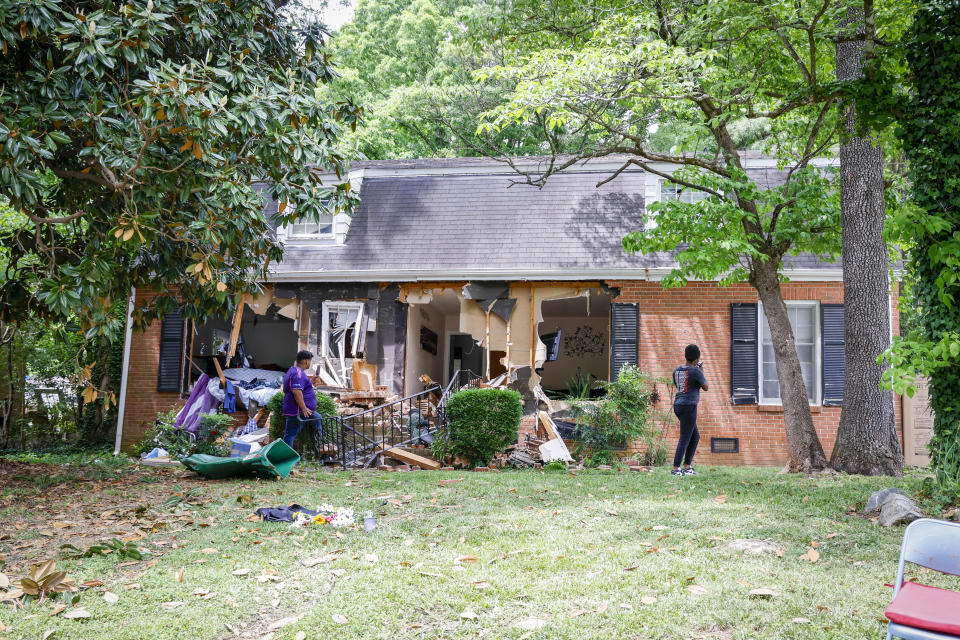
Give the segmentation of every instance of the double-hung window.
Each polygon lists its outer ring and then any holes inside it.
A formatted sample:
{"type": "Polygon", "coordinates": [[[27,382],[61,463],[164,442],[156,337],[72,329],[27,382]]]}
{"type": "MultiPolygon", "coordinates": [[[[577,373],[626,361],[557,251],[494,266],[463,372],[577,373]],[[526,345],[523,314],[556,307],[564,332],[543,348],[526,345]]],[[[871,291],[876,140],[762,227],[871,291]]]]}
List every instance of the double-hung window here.
{"type": "Polygon", "coordinates": [[[709,194],[705,192],[679,185],[668,180],[661,180],[661,201],[674,200],[685,203],[695,203],[707,198],[709,194]]]}
{"type": "MultiPolygon", "coordinates": [[[[794,334],[796,348],[807,393],[810,403],[815,405],[820,403],[820,317],[818,302],[802,302],[786,301],[788,315],[794,334]]],[[[781,404],[780,384],[778,379],[770,329],[761,304],[757,305],[759,317],[759,331],[758,357],[760,404],[781,404]]]]}

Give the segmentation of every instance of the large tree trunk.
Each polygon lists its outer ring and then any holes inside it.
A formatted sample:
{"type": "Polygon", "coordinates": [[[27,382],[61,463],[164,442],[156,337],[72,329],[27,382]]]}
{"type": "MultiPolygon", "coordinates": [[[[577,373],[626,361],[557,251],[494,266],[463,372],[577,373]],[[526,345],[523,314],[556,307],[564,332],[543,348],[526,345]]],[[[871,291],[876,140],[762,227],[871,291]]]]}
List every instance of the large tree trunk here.
{"type": "Polygon", "coordinates": [[[782,402],[789,457],[789,469],[793,472],[809,472],[823,469],[828,463],[814,426],[797,350],[793,331],[779,285],[779,279],[776,267],[768,263],[755,264],[751,277],[751,283],[757,289],[770,330],[782,402]]]}
{"type": "MultiPolygon", "coordinates": [[[[889,345],[890,327],[889,306],[890,302],[889,267],[887,248],[883,236],[885,213],[882,151],[871,139],[855,136],[857,114],[853,103],[846,107],[846,127],[849,137],[840,148],[840,168],[845,344],[845,381],[843,405],[836,443],[829,463],[836,470],[865,475],[901,475],[904,459],[895,424],[893,391],[881,389],[881,379],[884,367],[876,361],[889,345]]],[[[837,76],[840,81],[862,76],[862,41],[850,41],[837,44],[837,76]]],[[[855,28],[862,28],[863,12],[851,8],[848,22],[855,28]]]]}

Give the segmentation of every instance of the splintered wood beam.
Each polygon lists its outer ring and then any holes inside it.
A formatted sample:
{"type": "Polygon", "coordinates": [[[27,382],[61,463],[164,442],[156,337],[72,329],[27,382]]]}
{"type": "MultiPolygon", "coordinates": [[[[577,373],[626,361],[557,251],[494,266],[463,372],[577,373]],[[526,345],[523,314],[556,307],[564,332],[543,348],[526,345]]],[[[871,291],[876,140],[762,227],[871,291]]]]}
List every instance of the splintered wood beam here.
{"type": "Polygon", "coordinates": [[[555,424],[550,416],[547,412],[541,410],[538,415],[540,424],[543,426],[544,430],[548,435],[548,439],[559,439],[560,437],[555,424]]]}
{"type": "Polygon", "coordinates": [[[222,388],[226,390],[226,379],[223,372],[222,368],[219,362],[219,358],[216,354],[213,357],[213,362],[222,388]]]}
{"type": "Polygon", "coordinates": [[[249,294],[242,294],[234,316],[227,361],[228,366],[235,354],[241,326],[243,313],[249,294]]]}
{"type": "Polygon", "coordinates": [[[407,464],[415,465],[427,470],[435,470],[440,469],[441,465],[440,463],[431,459],[411,453],[401,449],[385,449],[380,445],[381,455],[403,462],[407,464]]]}

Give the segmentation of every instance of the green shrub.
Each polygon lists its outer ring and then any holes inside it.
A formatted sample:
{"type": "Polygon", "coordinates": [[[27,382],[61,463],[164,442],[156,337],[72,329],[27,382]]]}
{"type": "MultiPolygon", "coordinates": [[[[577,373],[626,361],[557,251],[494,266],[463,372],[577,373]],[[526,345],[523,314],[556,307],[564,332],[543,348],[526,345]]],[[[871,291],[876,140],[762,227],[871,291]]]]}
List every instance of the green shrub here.
{"type": "Polygon", "coordinates": [[[591,373],[584,374],[582,368],[578,366],[577,372],[567,383],[567,399],[572,400],[586,400],[590,398],[594,383],[594,375],[591,373]]]}
{"type": "Polygon", "coordinates": [[[192,453],[199,453],[229,458],[232,445],[230,441],[217,442],[231,429],[235,422],[232,416],[228,414],[214,413],[207,413],[201,415],[198,427],[197,439],[194,445],[192,453]]]}
{"type": "Polygon", "coordinates": [[[656,423],[653,410],[654,380],[633,365],[621,368],[617,381],[601,383],[607,394],[596,403],[576,403],[574,409],[581,439],[586,450],[589,464],[610,464],[616,457],[615,449],[622,449],[632,442],[638,441],[644,451],[642,463],[647,464],[662,464],[667,455],[662,442],[663,433],[656,423]]]}
{"type": "Polygon", "coordinates": [[[449,426],[446,436],[448,453],[468,458],[473,464],[485,465],[498,453],[517,440],[519,426],[523,411],[520,393],[512,390],[482,388],[478,389],[466,389],[453,394],[447,402],[446,410],[449,426]]]}
{"type": "MultiPolygon", "coordinates": [[[[282,439],[285,429],[286,418],[282,413],[283,392],[279,392],[267,403],[266,407],[270,412],[270,420],[269,427],[271,440],[282,439]]],[[[336,403],[329,395],[322,393],[317,393],[317,402],[316,411],[323,416],[337,416],[336,403]]],[[[315,447],[313,429],[303,429],[297,437],[302,441],[304,452],[311,452],[315,447]]],[[[324,424],[323,443],[337,443],[339,436],[338,430],[329,421],[324,424]]]]}
{"type": "Polygon", "coordinates": [[[179,459],[189,456],[193,447],[193,442],[188,434],[174,425],[179,409],[174,409],[168,412],[158,414],[156,423],[145,435],[142,441],[137,445],[136,450],[138,456],[148,452],[157,447],[161,447],[167,451],[171,459],[179,459]]]}

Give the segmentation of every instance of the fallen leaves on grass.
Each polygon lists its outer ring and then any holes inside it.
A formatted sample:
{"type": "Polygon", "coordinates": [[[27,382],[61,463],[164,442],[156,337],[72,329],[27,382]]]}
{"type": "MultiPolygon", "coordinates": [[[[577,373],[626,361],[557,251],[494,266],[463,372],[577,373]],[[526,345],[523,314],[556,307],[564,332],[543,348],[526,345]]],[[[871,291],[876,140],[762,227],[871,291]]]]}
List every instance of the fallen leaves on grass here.
{"type": "Polygon", "coordinates": [[[706,595],[710,592],[708,589],[700,585],[687,585],[687,590],[691,593],[695,595],[706,595]]]}
{"type": "Polygon", "coordinates": [[[479,561],[478,557],[474,555],[466,555],[458,558],[457,561],[459,563],[474,563],[479,561]]]}
{"type": "Polygon", "coordinates": [[[103,593],[103,598],[107,603],[114,604],[119,601],[119,596],[111,591],[107,591],[103,593]]]}
{"type": "Polygon", "coordinates": [[[338,624],[343,625],[348,623],[348,619],[342,614],[337,613],[332,615],[331,617],[334,622],[338,624]]]}
{"type": "Polygon", "coordinates": [[[749,595],[760,598],[772,598],[778,595],[776,592],[768,588],[757,588],[749,590],[749,595]]]}
{"type": "Polygon", "coordinates": [[[240,568],[242,569],[233,570],[232,575],[237,576],[244,576],[248,575],[251,571],[251,569],[247,568],[240,568]]]}
{"type": "Polygon", "coordinates": [[[461,619],[474,620],[479,617],[474,611],[470,609],[465,609],[460,615],[461,619]]]}
{"type": "Polygon", "coordinates": [[[720,494],[713,498],[713,501],[717,504],[724,504],[726,501],[728,497],[726,494],[720,494]]]}
{"type": "Polygon", "coordinates": [[[816,563],[820,558],[820,553],[814,548],[810,547],[807,552],[799,556],[800,560],[808,561],[812,563],[816,563]]]}
{"type": "Polygon", "coordinates": [[[172,610],[180,607],[186,604],[185,602],[181,601],[170,601],[168,602],[161,603],[161,607],[167,610],[172,610]]]}
{"type": "Polygon", "coordinates": [[[69,619],[80,619],[91,618],[92,614],[84,607],[77,607],[63,614],[62,618],[69,619]]]}
{"type": "Polygon", "coordinates": [[[657,598],[653,596],[645,596],[640,599],[641,603],[647,605],[651,605],[657,602],[657,598]]]}

